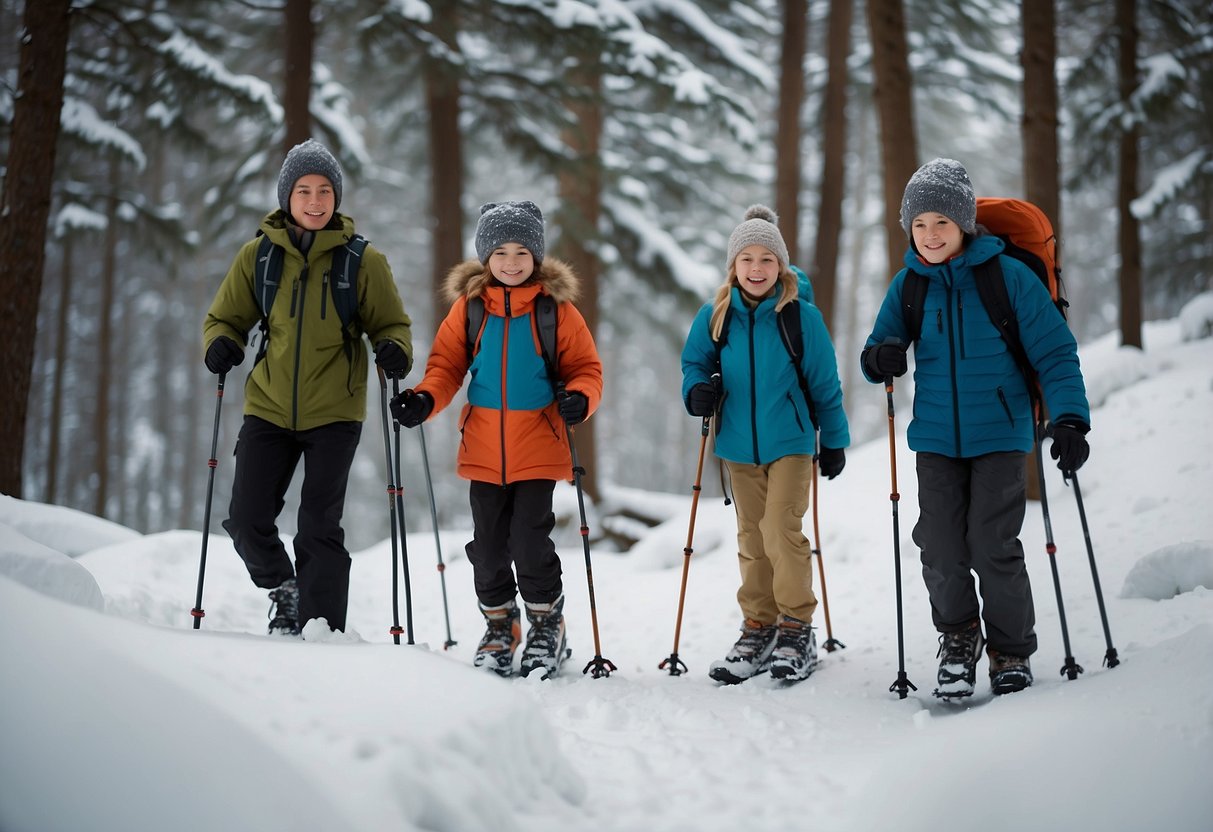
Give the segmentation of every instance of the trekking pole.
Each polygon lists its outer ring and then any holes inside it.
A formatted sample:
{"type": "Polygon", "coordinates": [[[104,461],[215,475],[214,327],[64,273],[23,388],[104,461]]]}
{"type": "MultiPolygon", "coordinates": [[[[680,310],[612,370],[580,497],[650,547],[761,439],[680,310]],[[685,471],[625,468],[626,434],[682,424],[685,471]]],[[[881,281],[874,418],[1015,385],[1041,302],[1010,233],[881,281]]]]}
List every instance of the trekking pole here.
{"type": "MultiPolygon", "coordinates": [[[[690,562],[693,551],[693,535],[697,510],[697,505],[701,490],[702,473],[708,436],[710,431],[711,415],[702,418],[701,437],[691,505],[689,525],[684,553],[684,558],[672,653],[659,664],[659,669],[668,669],[669,675],[674,676],[680,675],[689,669],[680,659],[678,653],[681,627],[690,562]]],[[[720,374],[713,374],[713,384],[719,380],[720,374]]]]}
{"type": "Polygon", "coordinates": [[[396,519],[397,504],[395,498],[397,488],[393,478],[393,471],[389,425],[390,418],[388,406],[386,377],[382,368],[377,368],[380,387],[381,411],[386,473],[388,481],[387,489],[390,522],[392,578],[392,606],[393,624],[389,631],[392,635],[394,644],[400,645],[400,635],[404,632],[399,623],[398,581],[397,558],[398,548],[397,535],[398,529],[396,519]]]}
{"type": "Polygon", "coordinates": [[[811,481],[814,546],[812,552],[816,557],[821,580],[822,600],[827,633],[827,638],[823,645],[827,652],[832,652],[836,649],[845,649],[846,645],[833,637],[829,609],[824,566],[821,549],[821,540],[818,519],[818,483],[819,433],[815,431],[815,447],[812,462],[812,477],[811,481]]]}
{"type": "Polygon", "coordinates": [[[1043,437],[1049,433],[1049,428],[1038,423],[1037,434],[1034,451],[1038,477],[1041,507],[1046,539],[1046,552],[1049,557],[1062,634],[1065,657],[1060,673],[1070,680],[1076,679],[1083,669],[1072,656],[1064,605],[1056,559],[1056,546],[1054,542],[1049,511],[1042,448],[1043,437]]]}
{"type": "MultiPolygon", "coordinates": [[[[395,515],[399,528],[401,547],[401,556],[404,580],[407,644],[414,645],[414,635],[412,611],[410,574],[407,550],[406,523],[403,499],[404,489],[401,475],[400,424],[393,416],[394,448],[394,480],[396,484],[395,499],[396,506],[395,515]]],[[[399,396],[399,379],[393,378],[393,397],[399,396]]]]}
{"type": "MultiPolygon", "coordinates": [[[[583,543],[592,626],[592,630],[595,648],[595,655],[583,670],[583,674],[588,673],[594,678],[609,676],[610,672],[617,669],[613,663],[602,657],[600,644],[588,533],[589,532],[581,481],[584,471],[579,464],[571,427],[566,423],[566,436],[569,444],[580,517],[580,532],[583,543]]],[[[558,386],[557,398],[567,395],[562,381],[558,386]]]]}
{"type": "Polygon", "coordinates": [[[217,447],[222,399],[224,393],[226,373],[220,373],[218,379],[214,421],[210,456],[208,461],[209,473],[205,503],[201,550],[195,607],[190,611],[193,618],[193,629],[200,629],[201,620],[205,614],[202,604],[205,571],[215,472],[217,467],[217,447]]]}
{"type": "MultiPolygon", "coordinates": [[[[894,557],[899,671],[895,681],[888,690],[897,693],[900,699],[906,698],[909,690],[918,690],[908,679],[905,669],[903,621],[899,534],[899,502],[900,496],[898,492],[896,462],[894,388],[893,377],[889,375],[884,378],[887,401],[891,473],[891,494],[894,557]]],[[[889,338],[886,342],[901,343],[895,339],[889,338]]]]}
{"type": "Polygon", "coordinates": [[[1078,479],[1075,471],[1062,473],[1072,483],[1084,536],[1099,611],[1107,648],[1104,663],[1109,669],[1116,667],[1120,663],[1117,651],[1113,644],[1099,578],[1083,500],[1078,479]]]}
{"type": "Polygon", "coordinates": [[[417,426],[420,439],[423,465],[427,487],[433,529],[437,554],[437,568],[440,578],[447,638],[444,644],[444,650],[456,645],[451,633],[445,576],[445,565],[443,559],[434,494],[424,432],[424,424],[417,426]]]}

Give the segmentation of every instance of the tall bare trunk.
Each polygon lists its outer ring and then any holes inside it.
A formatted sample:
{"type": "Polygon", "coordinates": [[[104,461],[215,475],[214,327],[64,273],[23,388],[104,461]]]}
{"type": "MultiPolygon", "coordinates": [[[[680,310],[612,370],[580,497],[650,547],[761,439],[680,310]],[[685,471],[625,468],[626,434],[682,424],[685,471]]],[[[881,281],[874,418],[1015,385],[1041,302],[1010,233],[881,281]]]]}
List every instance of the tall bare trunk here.
{"type": "Polygon", "coordinates": [[[284,14],[285,68],[283,92],[285,127],[284,152],[311,136],[310,100],[315,31],[312,15],[312,0],[285,0],[284,14]]]}
{"type": "Polygon", "coordinates": [[[917,167],[916,131],[914,117],[912,79],[910,71],[902,0],[868,0],[867,7],[875,79],[874,94],[878,112],[883,164],[883,185],[888,263],[890,277],[899,270],[906,244],[906,237],[899,220],[900,205],[905,186],[917,167]]]}
{"type": "Polygon", "coordinates": [[[791,263],[797,263],[799,258],[799,198],[802,174],[801,149],[801,115],[805,92],[804,66],[808,26],[807,0],[783,0],[784,19],[780,63],[780,84],[778,102],[778,124],[776,136],[776,178],[775,209],[780,218],[781,231],[787,246],[791,263]]]}
{"type": "MultiPolygon", "coordinates": [[[[573,72],[573,86],[582,93],[581,97],[571,100],[569,105],[576,118],[577,124],[563,132],[562,139],[576,163],[562,168],[558,174],[558,190],[561,200],[560,257],[568,262],[580,279],[582,292],[578,307],[593,335],[597,334],[599,317],[598,309],[600,268],[597,253],[602,184],[600,150],[603,115],[601,105],[601,66],[591,57],[583,60],[573,72]]],[[[582,481],[586,493],[596,501],[601,494],[597,478],[595,421],[592,419],[576,428],[576,448],[581,466],[585,471],[582,481]]]]}
{"type": "MultiPolygon", "coordinates": [[[[447,270],[461,259],[463,250],[461,197],[463,193],[463,172],[462,139],[459,123],[459,82],[441,63],[431,60],[426,65],[426,90],[429,115],[429,140],[431,172],[430,189],[431,221],[435,224],[432,239],[433,262],[432,266],[431,293],[435,332],[446,303],[442,288],[447,270]]],[[[457,50],[456,34],[458,24],[454,0],[438,0],[431,5],[434,11],[432,27],[434,35],[452,50],[457,50]]]]}
{"type": "Polygon", "coordinates": [[[6,171],[0,205],[0,289],[6,301],[0,304],[0,332],[4,332],[6,358],[0,364],[0,379],[5,393],[0,397],[0,493],[21,498],[26,421],[36,340],[36,326],[43,278],[47,221],[50,208],[57,141],[59,136],[69,27],[69,0],[43,0],[25,3],[16,92],[14,96],[6,171]]]}
{"type": "Polygon", "coordinates": [[[821,311],[828,328],[832,329],[837,281],[837,272],[842,226],[842,204],[844,196],[847,122],[846,117],[847,90],[849,81],[847,63],[850,53],[853,0],[831,0],[827,38],[827,57],[828,73],[823,106],[823,133],[820,199],[812,272],[815,302],[821,311]]]}
{"type": "Polygon", "coordinates": [[[113,386],[112,347],[116,269],[116,254],[118,242],[118,205],[117,188],[120,181],[120,163],[114,160],[110,164],[109,186],[110,192],[107,200],[106,227],[102,257],[101,296],[98,309],[97,378],[93,426],[96,481],[93,512],[97,517],[105,517],[109,491],[110,447],[110,392],[113,386]]]}
{"type": "MultiPolygon", "coordinates": [[[[1121,263],[1120,278],[1120,314],[1121,344],[1128,346],[1142,347],[1142,264],[1139,223],[1131,212],[1130,204],[1138,195],[1137,183],[1138,167],[1138,127],[1134,126],[1121,134],[1120,141],[1117,198],[1119,221],[1118,239],[1121,263]]],[[[1137,47],[1138,35],[1135,18],[1135,0],[1116,0],[1116,21],[1119,45],[1119,88],[1121,105],[1127,113],[1130,107],[1130,100],[1138,85],[1137,60],[1137,47]]]]}
{"type": "Polygon", "coordinates": [[[67,335],[70,313],[70,302],[72,295],[72,234],[69,230],[63,237],[59,303],[56,318],[54,374],[52,380],[52,403],[50,417],[48,445],[47,476],[44,501],[53,504],[57,502],[59,456],[63,418],[63,395],[68,355],[68,340],[67,335]]]}

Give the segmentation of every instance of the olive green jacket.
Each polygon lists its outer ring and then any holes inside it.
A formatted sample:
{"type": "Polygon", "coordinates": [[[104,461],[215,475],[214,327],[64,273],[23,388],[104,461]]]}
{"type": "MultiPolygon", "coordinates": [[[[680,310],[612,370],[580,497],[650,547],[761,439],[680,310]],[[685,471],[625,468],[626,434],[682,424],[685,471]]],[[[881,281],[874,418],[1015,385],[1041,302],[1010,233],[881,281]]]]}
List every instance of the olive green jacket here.
{"type": "MultiPolygon", "coordinates": [[[[372,246],[366,246],[357,279],[359,340],[347,344],[328,283],[333,251],[354,236],[354,221],[338,213],[328,227],[316,232],[306,260],[288,236],[284,212],[277,210],[263,218],[260,231],[285,250],[282,278],[268,317],[269,335],[264,354],[249,373],[246,383],[244,412],[290,430],[306,430],[339,421],[365,421],[369,359],[361,335],[366,334],[373,345],[386,338],[399,345],[412,361],[411,325],[384,255],[372,246]]],[[[246,345],[249,333],[262,319],[255,293],[254,263],[259,241],[255,238],[242,246],[209,308],[203,327],[203,352],[218,336],[225,336],[246,345]]]]}

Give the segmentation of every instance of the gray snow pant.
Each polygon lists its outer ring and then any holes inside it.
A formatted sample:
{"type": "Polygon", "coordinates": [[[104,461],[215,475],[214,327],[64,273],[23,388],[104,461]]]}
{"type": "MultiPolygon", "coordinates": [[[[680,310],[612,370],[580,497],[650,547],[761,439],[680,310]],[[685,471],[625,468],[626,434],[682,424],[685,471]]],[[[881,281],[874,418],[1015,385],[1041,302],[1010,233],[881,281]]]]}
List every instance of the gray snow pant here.
{"type": "Polygon", "coordinates": [[[924,581],[929,594],[935,628],[942,633],[959,631],[980,615],[984,622],[987,641],[991,649],[1026,658],[1037,650],[1033,600],[1021,542],[1018,537],[1025,514],[1025,455],[1015,452],[960,459],[929,453],[917,453],[917,468],[920,516],[913,532],[913,540],[920,547],[924,581]],[[980,607],[973,572],[980,582],[980,607]]]}

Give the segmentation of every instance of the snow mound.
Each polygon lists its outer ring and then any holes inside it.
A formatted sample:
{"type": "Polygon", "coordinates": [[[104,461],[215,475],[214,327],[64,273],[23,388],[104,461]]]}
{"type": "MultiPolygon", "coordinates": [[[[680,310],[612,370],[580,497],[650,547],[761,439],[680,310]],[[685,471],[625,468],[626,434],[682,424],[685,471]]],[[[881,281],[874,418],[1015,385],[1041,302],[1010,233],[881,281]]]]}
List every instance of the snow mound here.
{"type": "Polygon", "coordinates": [[[99,610],[104,609],[104,600],[100,588],[90,572],[84,567],[65,555],[29,538],[17,529],[0,520],[0,573],[29,588],[48,596],[73,604],[99,610]]]}
{"type": "Polygon", "coordinates": [[[0,495],[0,523],[10,526],[29,538],[58,552],[74,557],[97,547],[134,540],[141,536],[138,532],[104,519],[70,508],[20,500],[6,495],[0,495]]]}
{"type": "Polygon", "coordinates": [[[1192,592],[1199,586],[1213,590],[1213,540],[1195,540],[1167,546],[1146,555],[1136,562],[1127,575],[1120,596],[1124,598],[1144,598],[1154,600],[1165,600],[1187,592],[1192,592]]]}
{"type": "Polygon", "coordinates": [[[1192,341],[1213,336],[1213,292],[1206,292],[1196,296],[1181,309],[1178,317],[1181,333],[1181,341],[1192,341]]]}

